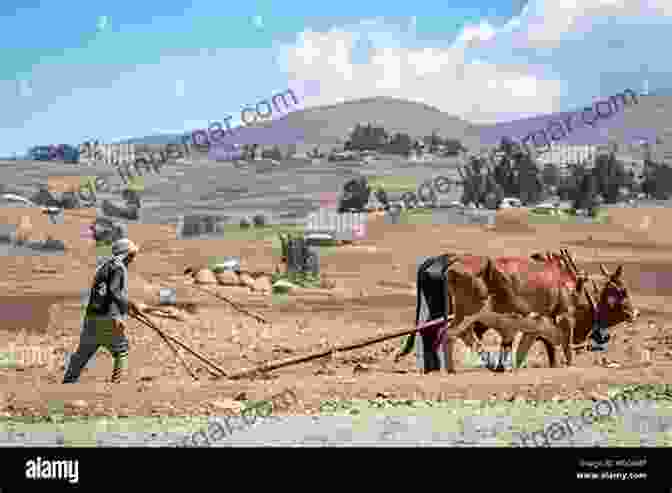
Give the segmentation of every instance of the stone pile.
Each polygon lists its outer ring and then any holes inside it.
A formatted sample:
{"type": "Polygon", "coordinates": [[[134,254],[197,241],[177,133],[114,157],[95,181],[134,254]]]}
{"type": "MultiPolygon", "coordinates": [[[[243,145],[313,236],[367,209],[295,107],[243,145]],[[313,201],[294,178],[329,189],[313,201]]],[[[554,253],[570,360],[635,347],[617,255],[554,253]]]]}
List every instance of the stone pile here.
{"type": "Polygon", "coordinates": [[[245,287],[251,291],[266,294],[270,294],[272,290],[271,275],[261,274],[254,275],[248,272],[243,271],[239,272],[232,270],[227,270],[216,273],[207,268],[193,269],[189,268],[184,272],[193,278],[195,284],[204,285],[216,285],[228,287],[245,287]]]}

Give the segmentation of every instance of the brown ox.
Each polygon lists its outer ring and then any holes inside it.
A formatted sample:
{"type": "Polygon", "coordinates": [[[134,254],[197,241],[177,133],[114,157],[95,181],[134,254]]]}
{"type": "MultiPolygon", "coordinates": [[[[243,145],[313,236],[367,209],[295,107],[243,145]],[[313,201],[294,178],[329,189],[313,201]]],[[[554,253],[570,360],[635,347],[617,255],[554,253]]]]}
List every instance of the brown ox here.
{"type": "MultiPolygon", "coordinates": [[[[570,344],[582,344],[597,324],[603,327],[612,328],[624,322],[631,322],[638,317],[639,311],[632,307],[622,276],[624,270],[620,265],[612,275],[604,267],[600,266],[604,278],[599,282],[603,285],[599,290],[599,297],[595,307],[586,297],[577,297],[580,301],[573,308],[571,317],[565,316],[553,320],[546,316],[522,320],[514,315],[504,315],[497,313],[483,313],[472,325],[480,324],[501,333],[503,341],[512,341],[518,331],[522,331],[523,335],[517,349],[514,367],[520,368],[534,342],[541,340],[544,344],[551,367],[557,367],[557,361],[555,353],[555,346],[563,346],[566,355],[571,353],[570,344]],[[570,333],[574,336],[570,342],[570,333]]],[[[571,364],[571,357],[567,360],[571,364]]]]}
{"type": "MultiPolygon", "coordinates": [[[[514,338],[518,330],[511,330],[509,325],[499,328],[496,323],[492,328],[480,321],[472,322],[470,318],[482,311],[487,302],[493,312],[501,314],[517,314],[527,317],[546,317],[545,322],[561,331],[557,334],[550,329],[528,332],[542,334],[532,338],[532,343],[539,337],[547,343],[558,344],[563,346],[568,365],[572,364],[572,344],[584,341],[595,319],[601,320],[603,325],[612,326],[622,321],[632,321],[639,313],[633,309],[626,286],[622,278],[623,269],[620,265],[614,274],[610,274],[601,266],[605,280],[597,295],[598,303],[594,310],[583,294],[585,277],[576,277],[558,254],[536,255],[529,257],[501,257],[492,259],[487,257],[468,255],[450,255],[450,265],[445,274],[447,311],[455,315],[453,324],[442,333],[442,342],[447,372],[455,372],[454,345],[457,336],[471,347],[478,345],[485,331],[491,328],[499,332],[502,337],[502,348],[497,369],[502,370],[504,361],[511,353],[514,338]],[[587,330],[585,326],[588,315],[591,321],[587,330]]],[[[530,337],[525,338],[525,345],[529,342],[530,337]]]]}
{"type": "MultiPolygon", "coordinates": [[[[490,277],[488,286],[491,294],[493,311],[497,313],[513,312],[524,315],[537,314],[547,319],[540,319],[540,332],[536,337],[533,332],[524,332],[519,351],[519,358],[527,354],[532,343],[541,337],[550,352],[549,341],[554,345],[562,345],[568,365],[573,364],[573,353],[571,345],[583,343],[594,326],[612,327],[622,322],[633,322],[640,312],[633,307],[623,276],[623,267],[619,266],[612,275],[604,266],[600,265],[603,278],[598,281],[590,299],[583,293],[586,277],[582,275],[575,277],[570,267],[566,265],[561,256],[556,254],[534,254],[529,259],[503,258],[495,260],[496,267],[490,277]]],[[[504,330],[500,327],[492,327],[502,335],[502,349],[497,369],[503,369],[502,362],[510,352],[516,331],[504,330]]],[[[549,353],[549,359],[554,366],[554,354],[549,353]]],[[[477,326],[473,331],[477,337],[477,326]]],[[[447,346],[446,351],[451,352],[451,348],[447,346]]]]}

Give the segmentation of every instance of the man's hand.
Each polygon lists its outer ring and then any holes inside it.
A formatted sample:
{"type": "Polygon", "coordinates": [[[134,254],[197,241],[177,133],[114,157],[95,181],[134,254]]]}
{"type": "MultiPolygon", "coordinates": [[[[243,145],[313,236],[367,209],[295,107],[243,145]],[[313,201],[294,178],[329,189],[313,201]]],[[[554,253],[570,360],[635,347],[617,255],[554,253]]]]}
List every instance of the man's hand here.
{"type": "Polygon", "coordinates": [[[142,311],[145,306],[141,303],[136,303],[132,301],[129,301],[129,313],[131,316],[140,315],[142,314],[142,311]]]}
{"type": "Polygon", "coordinates": [[[113,332],[115,336],[123,336],[125,335],[125,331],[127,326],[125,321],[120,319],[114,319],[113,322],[113,332]]]}

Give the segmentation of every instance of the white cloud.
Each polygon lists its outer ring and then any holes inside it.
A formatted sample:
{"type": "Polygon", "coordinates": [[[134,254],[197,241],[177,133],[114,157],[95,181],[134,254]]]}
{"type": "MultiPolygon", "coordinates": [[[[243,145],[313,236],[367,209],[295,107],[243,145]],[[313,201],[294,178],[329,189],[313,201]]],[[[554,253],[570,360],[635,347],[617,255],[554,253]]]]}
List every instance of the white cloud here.
{"type": "Polygon", "coordinates": [[[487,22],[483,21],[478,26],[466,25],[462,32],[458,37],[457,41],[468,45],[472,47],[483,41],[488,41],[494,37],[496,33],[495,29],[487,22]]]}
{"type": "Polygon", "coordinates": [[[661,21],[660,14],[672,15],[672,0],[649,0],[643,4],[640,0],[532,0],[501,28],[486,21],[465,26],[450,45],[425,47],[412,30],[396,33],[393,27],[377,19],[363,21],[357,25],[335,28],[327,32],[304,31],[294,44],[286,47],[283,64],[294,79],[320,79],[321,94],[306,103],[310,106],[372,96],[387,96],[427,103],[451,114],[476,122],[486,123],[566,110],[568,87],[572,86],[572,106],[585,105],[593,94],[603,94],[612,90],[603,85],[611,74],[629,74],[639,78],[638,60],[652,60],[651,72],[669,73],[669,69],[646,52],[630,58],[610,48],[601,35],[589,33],[595,25],[616,39],[624,39],[624,49],[633,51],[642,46],[656,46],[656,32],[647,28],[650,23],[669,25],[669,19],[661,21]],[[351,51],[364,36],[372,45],[369,63],[351,63],[351,51]],[[577,43],[561,43],[566,39],[581,40],[577,43]],[[616,22],[609,22],[615,15],[621,18],[616,22]]]}
{"type": "Polygon", "coordinates": [[[537,0],[530,2],[530,9],[525,9],[520,19],[528,25],[527,42],[531,46],[557,45],[565,34],[571,32],[590,32],[593,22],[597,17],[611,17],[634,18],[640,16],[672,16],[672,3],[668,0],[562,0],[550,1],[537,0]],[[535,15],[529,14],[533,10],[535,15]]]}
{"type": "MultiPolygon", "coordinates": [[[[562,82],[554,80],[545,80],[525,72],[518,67],[494,64],[482,61],[471,63],[465,59],[464,39],[474,39],[476,33],[473,29],[460,37],[453,46],[446,48],[432,48],[410,49],[398,47],[374,47],[369,64],[352,64],[349,55],[355,44],[356,34],[339,30],[333,30],[327,33],[304,32],[295,46],[288,48],[285,58],[286,68],[294,79],[320,79],[320,94],[305,102],[309,106],[374,96],[390,96],[429,104],[449,113],[475,121],[494,121],[502,114],[512,112],[511,96],[516,96],[515,107],[517,113],[552,112],[562,91],[562,82]],[[464,74],[463,79],[455,78],[455,74],[464,74]]],[[[491,36],[485,28],[485,36],[491,36]]]]}
{"type": "Polygon", "coordinates": [[[261,16],[258,15],[253,18],[253,23],[256,28],[261,29],[264,27],[263,20],[262,16],[261,16]]]}

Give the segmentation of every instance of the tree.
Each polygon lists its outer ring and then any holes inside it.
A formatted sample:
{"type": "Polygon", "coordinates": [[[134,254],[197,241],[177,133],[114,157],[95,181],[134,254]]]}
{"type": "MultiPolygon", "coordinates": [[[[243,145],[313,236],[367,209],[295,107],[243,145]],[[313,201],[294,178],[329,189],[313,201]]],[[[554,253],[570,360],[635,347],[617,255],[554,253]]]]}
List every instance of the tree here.
{"type": "Polygon", "coordinates": [[[357,124],[349,136],[349,138],[346,144],[346,150],[357,150],[361,151],[368,150],[377,150],[385,147],[388,141],[388,135],[383,127],[374,127],[370,122],[366,125],[357,124]]]}
{"type": "Polygon", "coordinates": [[[644,180],[642,184],[642,192],[657,200],[669,200],[672,196],[672,168],[665,164],[661,164],[652,162],[648,162],[645,168],[645,173],[644,180]]]}
{"type": "Polygon", "coordinates": [[[627,177],[623,163],[615,159],[614,152],[607,155],[601,155],[597,157],[593,173],[596,178],[597,186],[599,193],[604,197],[605,203],[616,203],[620,197],[620,189],[626,185],[627,181],[627,177]]]}
{"type": "Polygon", "coordinates": [[[256,214],[253,218],[253,222],[254,226],[259,228],[262,227],[266,226],[267,222],[267,221],[266,217],[262,214],[256,214]]]}
{"type": "Polygon", "coordinates": [[[359,178],[350,180],[343,186],[344,192],[339,204],[338,213],[346,212],[350,209],[361,211],[364,209],[369,200],[371,190],[366,177],[361,177],[359,178]]]}
{"type": "Polygon", "coordinates": [[[445,148],[445,153],[452,156],[459,155],[459,153],[467,150],[461,143],[458,139],[446,139],[442,142],[445,148]]]}
{"type": "Polygon", "coordinates": [[[578,192],[573,201],[573,207],[576,209],[586,209],[590,215],[593,215],[597,204],[596,197],[598,193],[598,185],[596,176],[591,173],[586,173],[581,179],[578,192]]]}
{"type": "Polygon", "coordinates": [[[412,141],[409,135],[400,133],[394,134],[385,147],[386,152],[393,154],[405,155],[409,154],[412,147],[412,141]]]}
{"type": "Polygon", "coordinates": [[[542,180],[544,184],[549,187],[554,187],[558,188],[561,184],[561,174],[559,168],[555,165],[551,163],[547,163],[544,167],[542,173],[542,180]]]}
{"type": "Polygon", "coordinates": [[[262,152],[262,156],[266,159],[272,159],[278,161],[282,160],[283,159],[281,150],[280,149],[278,145],[276,143],[271,150],[265,150],[262,152]]]}
{"type": "Polygon", "coordinates": [[[518,156],[517,164],[518,172],[518,196],[524,204],[531,204],[540,201],[543,193],[543,185],[538,168],[531,156],[525,154],[518,156]]]}

